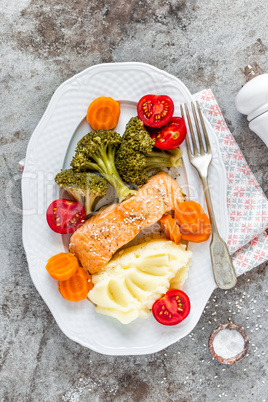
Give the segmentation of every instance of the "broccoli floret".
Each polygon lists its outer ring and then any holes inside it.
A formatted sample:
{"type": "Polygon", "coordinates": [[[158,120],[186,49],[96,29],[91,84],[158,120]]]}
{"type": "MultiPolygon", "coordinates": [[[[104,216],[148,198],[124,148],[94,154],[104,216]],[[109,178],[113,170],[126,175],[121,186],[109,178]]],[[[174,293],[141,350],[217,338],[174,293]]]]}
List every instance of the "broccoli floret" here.
{"type": "Polygon", "coordinates": [[[151,138],[138,116],[130,119],[127,125],[124,133],[122,137],[122,141],[120,147],[117,152],[115,162],[117,170],[125,182],[137,185],[141,185],[146,183],[148,179],[150,170],[155,169],[160,170],[164,167],[177,167],[181,166],[181,158],[182,152],[178,147],[170,151],[164,151],[154,148],[155,140],[151,138]]]}
{"type": "Polygon", "coordinates": [[[129,149],[133,151],[139,152],[145,155],[149,154],[153,149],[155,142],[155,140],[151,138],[144,126],[143,122],[137,117],[132,117],[129,121],[126,126],[125,131],[122,137],[122,140],[120,146],[120,150],[124,148],[129,149]]]}
{"type": "Polygon", "coordinates": [[[175,148],[175,149],[163,151],[158,149],[157,151],[153,151],[148,155],[146,157],[146,168],[147,170],[156,169],[160,169],[164,167],[173,167],[177,168],[181,166],[182,166],[182,159],[181,161],[182,152],[179,148],[175,148]]]}
{"type": "Polygon", "coordinates": [[[66,169],[57,174],[55,178],[55,182],[62,188],[63,188],[78,202],[84,206],[86,215],[93,211],[97,202],[99,198],[105,195],[108,185],[107,181],[101,176],[94,173],[86,172],[76,172],[72,169],[66,169]]]}
{"type": "Polygon", "coordinates": [[[115,154],[121,143],[121,136],[117,133],[115,131],[102,129],[104,130],[96,130],[89,133],[82,138],[78,143],[76,148],[75,155],[72,160],[71,165],[74,170],[79,172],[83,171],[94,170],[99,172],[114,188],[119,198],[120,202],[129,196],[137,192],[129,189],[123,182],[115,166],[115,154]]]}

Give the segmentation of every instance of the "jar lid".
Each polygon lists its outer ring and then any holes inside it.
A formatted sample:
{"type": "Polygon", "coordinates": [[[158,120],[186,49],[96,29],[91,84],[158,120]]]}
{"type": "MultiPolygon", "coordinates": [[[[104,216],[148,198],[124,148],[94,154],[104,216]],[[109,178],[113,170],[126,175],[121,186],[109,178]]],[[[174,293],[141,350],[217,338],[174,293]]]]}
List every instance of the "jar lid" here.
{"type": "Polygon", "coordinates": [[[260,115],[268,111],[268,103],[266,103],[260,107],[259,108],[255,110],[247,116],[247,120],[250,121],[254,119],[260,115]]]}

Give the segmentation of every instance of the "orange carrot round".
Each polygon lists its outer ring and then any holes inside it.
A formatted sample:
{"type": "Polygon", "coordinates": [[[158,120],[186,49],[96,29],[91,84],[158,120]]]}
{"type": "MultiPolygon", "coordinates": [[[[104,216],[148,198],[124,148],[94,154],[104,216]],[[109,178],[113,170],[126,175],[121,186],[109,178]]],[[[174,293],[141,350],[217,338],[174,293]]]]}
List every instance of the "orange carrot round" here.
{"type": "Polygon", "coordinates": [[[210,237],[211,231],[211,227],[210,220],[204,211],[201,205],[194,201],[187,201],[180,203],[175,212],[175,216],[177,220],[180,227],[181,238],[188,241],[197,243],[205,241],[210,237]]]}
{"type": "Polygon", "coordinates": [[[200,217],[204,214],[204,211],[200,204],[194,201],[186,201],[179,204],[175,211],[175,215],[176,219],[177,219],[182,231],[186,233],[198,233],[199,231],[199,221],[200,217]]]}
{"type": "Polygon", "coordinates": [[[114,128],[117,124],[120,114],[120,107],[119,103],[113,99],[114,98],[101,96],[93,101],[89,106],[87,112],[87,120],[88,122],[94,130],[105,129],[109,130],[114,128]]]}
{"type": "Polygon", "coordinates": [[[59,281],[58,286],[59,290],[61,294],[66,300],[76,302],[80,301],[86,298],[89,292],[93,287],[91,276],[84,268],[79,267],[72,277],[67,280],[59,281]]]}
{"type": "Polygon", "coordinates": [[[165,233],[167,238],[178,244],[181,238],[181,234],[180,229],[177,223],[176,219],[174,219],[171,215],[167,214],[163,216],[160,221],[162,231],[165,233]]]}
{"type": "Polygon", "coordinates": [[[197,223],[198,227],[198,231],[197,231],[193,233],[185,232],[182,227],[180,227],[181,231],[181,235],[182,239],[192,242],[199,243],[208,240],[210,236],[211,232],[211,226],[210,221],[208,217],[204,212],[198,219],[197,223]]]}
{"type": "Polygon", "coordinates": [[[47,262],[46,268],[51,277],[56,280],[68,280],[77,270],[79,265],[78,262],[77,258],[71,253],[60,253],[51,257],[47,262]]]}

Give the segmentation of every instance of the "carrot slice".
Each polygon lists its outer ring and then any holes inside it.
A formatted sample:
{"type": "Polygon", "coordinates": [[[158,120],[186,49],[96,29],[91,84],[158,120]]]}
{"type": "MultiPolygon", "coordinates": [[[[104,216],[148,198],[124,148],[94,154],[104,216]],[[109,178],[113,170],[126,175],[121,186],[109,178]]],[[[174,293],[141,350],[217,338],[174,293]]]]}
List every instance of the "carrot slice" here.
{"type": "Polygon", "coordinates": [[[168,214],[165,214],[160,220],[161,227],[162,231],[167,235],[165,236],[174,242],[174,243],[178,244],[181,238],[181,234],[180,229],[175,218],[168,214]]]}
{"type": "Polygon", "coordinates": [[[183,240],[194,242],[201,242],[206,241],[210,237],[211,231],[211,225],[209,217],[205,213],[201,205],[194,201],[186,201],[179,204],[175,211],[175,217],[177,220],[180,227],[181,236],[183,240]]]}
{"type": "Polygon", "coordinates": [[[105,129],[110,130],[108,129],[113,129],[116,125],[118,121],[120,114],[120,107],[119,102],[115,101],[112,97],[106,97],[102,96],[94,100],[89,106],[87,112],[87,120],[88,122],[94,130],[105,129]]]}
{"type": "Polygon", "coordinates": [[[211,232],[211,226],[210,221],[208,217],[204,212],[198,219],[198,224],[199,228],[198,232],[194,233],[188,233],[183,231],[182,226],[181,229],[181,235],[182,239],[192,242],[199,243],[208,240],[210,236],[211,232]]]}
{"type": "Polygon", "coordinates": [[[63,281],[59,281],[58,286],[60,292],[63,297],[67,300],[76,302],[84,299],[87,297],[88,293],[93,287],[91,276],[84,268],[79,267],[75,273],[72,277],[67,280],[63,281]]]}
{"type": "Polygon", "coordinates": [[[179,224],[181,229],[184,233],[199,233],[200,228],[199,225],[200,216],[204,214],[204,211],[201,205],[194,201],[186,201],[179,204],[175,211],[175,216],[178,221],[179,224]]]}
{"type": "Polygon", "coordinates": [[[71,253],[60,253],[51,257],[47,262],[46,268],[51,277],[56,280],[66,280],[68,279],[75,273],[79,266],[77,258],[71,253]]]}

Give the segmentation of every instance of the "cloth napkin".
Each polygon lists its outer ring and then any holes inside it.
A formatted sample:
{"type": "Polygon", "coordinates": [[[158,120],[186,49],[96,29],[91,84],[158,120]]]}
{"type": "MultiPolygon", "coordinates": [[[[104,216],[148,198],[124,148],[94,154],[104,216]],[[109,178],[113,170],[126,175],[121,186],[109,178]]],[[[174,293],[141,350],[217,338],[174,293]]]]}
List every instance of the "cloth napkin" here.
{"type": "Polygon", "coordinates": [[[229,215],[229,231],[228,246],[237,275],[243,274],[264,262],[268,260],[268,236],[266,232],[268,225],[268,201],[266,197],[246,161],[237,143],[229,130],[212,92],[209,88],[194,95],[195,100],[198,100],[202,111],[218,136],[220,148],[222,154],[227,176],[227,203],[229,215]]]}

